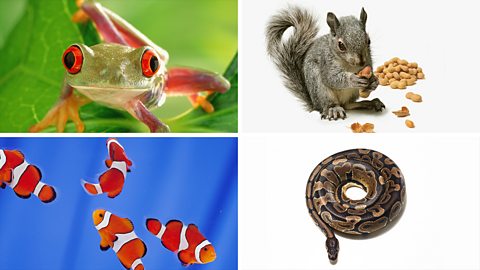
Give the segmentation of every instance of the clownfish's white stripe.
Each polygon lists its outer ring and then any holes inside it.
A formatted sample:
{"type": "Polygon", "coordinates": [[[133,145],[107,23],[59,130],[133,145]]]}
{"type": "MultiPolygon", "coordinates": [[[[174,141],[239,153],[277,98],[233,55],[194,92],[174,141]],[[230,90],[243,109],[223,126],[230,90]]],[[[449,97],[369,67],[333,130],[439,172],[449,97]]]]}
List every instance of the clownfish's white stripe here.
{"type": "Polygon", "coordinates": [[[105,211],[105,214],[103,219],[102,222],[101,222],[97,225],[94,227],[98,230],[102,229],[108,226],[109,224],[110,219],[111,215],[112,214],[108,211],[105,211]]]}
{"type": "Polygon", "coordinates": [[[159,233],[155,236],[161,240],[163,236],[163,234],[164,234],[166,230],[166,225],[165,227],[162,223],[161,228],[159,232],[159,233]]]}
{"type": "Polygon", "coordinates": [[[103,192],[101,187],[100,184],[92,184],[95,188],[97,192],[97,194],[102,194],[103,192]]]}
{"type": "Polygon", "coordinates": [[[115,139],[110,139],[109,141],[108,139],[107,146],[107,150],[110,151],[110,147],[111,143],[115,143],[121,148],[124,150],[123,146],[115,139]]]}
{"type": "Polygon", "coordinates": [[[0,149],[0,169],[2,169],[6,162],[6,156],[4,152],[5,151],[0,149]]]}
{"type": "Polygon", "coordinates": [[[46,184],[42,182],[39,181],[36,186],[34,190],[33,194],[38,197],[41,190],[46,184]]]}
{"type": "Polygon", "coordinates": [[[189,245],[187,240],[186,237],[186,231],[188,227],[184,225],[183,226],[180,235],[180,241],[178,251],[179,252],[188,248],[189,245]]]}
{"type": "Polygon", "coordinates": [[[115,234],[115,237],[116,235],[118,239],[112,244],[114,244],[112,249],[117,253],[122,247],[122,246],[131,241],[137,238],[138,238],[134,231],[132,230],[131,232],[123,234],[115,234]]]}
{"type": "Polygon", "coordinates": [[[131,269],[133,269],[133,270],[140,264],[144,265],[143,264],[140,258],[138,259],[136,259],[132,264],[131,269]]]}
{"type": "Polygon", "coordinates": [[[125,179],[126,175],[126,162],[122,161],[113,161],[111,166],[110,169],[114,168],[117,169],[122,172],[123,175],[125,179]]]}
{"type": "Polygon", "coordinates": [[[210,244],[212,244],[207,240],[206,239],[200,243],[195,249],[195,257],[197,262],[203,264],[203,263],[200,258],[200,253],[201,249],[210,244]]]}
{"type": "Polygon", "coordinates": [[[25,160],[24,162],[15,168],[14,169],[12,174],[13,174],[12,180],[10,184],[9,184],[12,189],[14,189],[18,183],[21,177],[29,165],[25,160]]]}

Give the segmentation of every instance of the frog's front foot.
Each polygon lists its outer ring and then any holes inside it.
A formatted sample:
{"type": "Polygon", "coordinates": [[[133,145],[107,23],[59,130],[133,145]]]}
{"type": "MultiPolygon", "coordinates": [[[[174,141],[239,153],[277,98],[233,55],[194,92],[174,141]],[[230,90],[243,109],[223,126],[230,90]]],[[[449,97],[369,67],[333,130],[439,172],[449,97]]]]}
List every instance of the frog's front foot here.
{"type": "Polygon", "coordinates": [[[80,118],[79,113],[80,107],[91,101],[83,97],[79,97],[74,94],[72,94],[66,98],[62,99],[52,108],[49,111],[43,119],[39,122],[30,128],[29,132],[39,132],[52,125],[56,126],[58,132],[63,132],[65,128],[67,122],[70,118],[72,120],[76,127],[77,132],[83,132],[85,128],[83,123],[80,118]]]}
{"type": "Polygon", "coordinates": [[[125,108],[130,114],[140,121],[147,125],[152,133],[165,133],[170,132],[170,128],[149,111],[145,106],[140,100],[134,100],[129,102],[125,108]]]}

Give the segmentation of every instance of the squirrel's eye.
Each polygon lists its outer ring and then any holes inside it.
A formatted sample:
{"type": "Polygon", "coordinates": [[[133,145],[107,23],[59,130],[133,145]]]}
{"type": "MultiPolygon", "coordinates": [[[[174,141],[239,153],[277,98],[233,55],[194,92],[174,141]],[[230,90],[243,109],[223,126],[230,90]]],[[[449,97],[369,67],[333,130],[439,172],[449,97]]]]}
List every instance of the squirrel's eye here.
{"type": "Polygon", "coordinates": [[[154,51],[151,50],[147,50],[143,53],[141,63],[143,75],[147,77],[152,77],[159,69],[159,62],[158,58],[154,52],[154,51]]]}
{"type": "Polygon", "coordinates": [[[76,45],[72,45],[64,52],[62,60],[63,60],[63,64],[67,71],[71,74],[75,74],[79,72],[80,72],[83,62],[83,54],[80,48],[76,45]]]}
{"type": "Polygon", "coordinates": [[[370,45],[371,41],[369,37],[367,37],[367,44],[370,45]]]}
{"type": "Polygon", "coordinates": [[[345,45],[342,41],[338,41],[338,47],[340,51],[345,52],[347,50],[345,45]]]}

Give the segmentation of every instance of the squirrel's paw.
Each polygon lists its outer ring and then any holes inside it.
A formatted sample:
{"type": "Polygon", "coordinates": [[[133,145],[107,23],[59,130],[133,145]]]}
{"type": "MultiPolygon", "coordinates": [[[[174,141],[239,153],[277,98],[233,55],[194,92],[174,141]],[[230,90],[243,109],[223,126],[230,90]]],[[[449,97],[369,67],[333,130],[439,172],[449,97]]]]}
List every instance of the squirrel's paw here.
{"type": "Polygon", "coordinates": [[[374,98],[376,99],[371,100],[372,108],[376,111],[378,112],[383,110],[385,107],[385,106],[382,101],[381,102],[378,98],[374,98]]]}
{"type": "Polygon", "coordinates": [[[370,82],[368,78],[357,76],[357,75],[352,73],[350,77],[350,88],[359,88],[364,89],[368,87],[370,82]]]}
{"type": "Polygon", "coordinates": [[[340,119],[338,118],[345,119],[346,117],[346,113],[344,108],[340,106],[336,106],[334,107],[328,108],[327,110],[323,110],[321,117],[321,119],[328,119],[328,121],[340,119]]]}

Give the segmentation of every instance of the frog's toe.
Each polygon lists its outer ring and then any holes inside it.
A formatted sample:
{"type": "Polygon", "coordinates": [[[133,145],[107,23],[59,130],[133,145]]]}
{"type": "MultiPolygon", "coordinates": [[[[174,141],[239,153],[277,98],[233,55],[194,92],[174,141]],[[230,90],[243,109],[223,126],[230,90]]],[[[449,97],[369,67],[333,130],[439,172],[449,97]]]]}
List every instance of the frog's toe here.
{"type": "Polygon", "coordinates": [[[197,96],[196,101],[194,105],[195,107],[197,106],[201,106],[204,111],[208,113],[213,113],[215,109],[214,110],[214,106],[208,101],[206,96],[197,96]]]}
{"type": "Polygon", "coordinates": [[[77,11],[72,15],[72,21],[76,23],[84,23],[88,22],[89,18],[89,17],[86,12],[85,12],[81,9],[77,11]]]}

